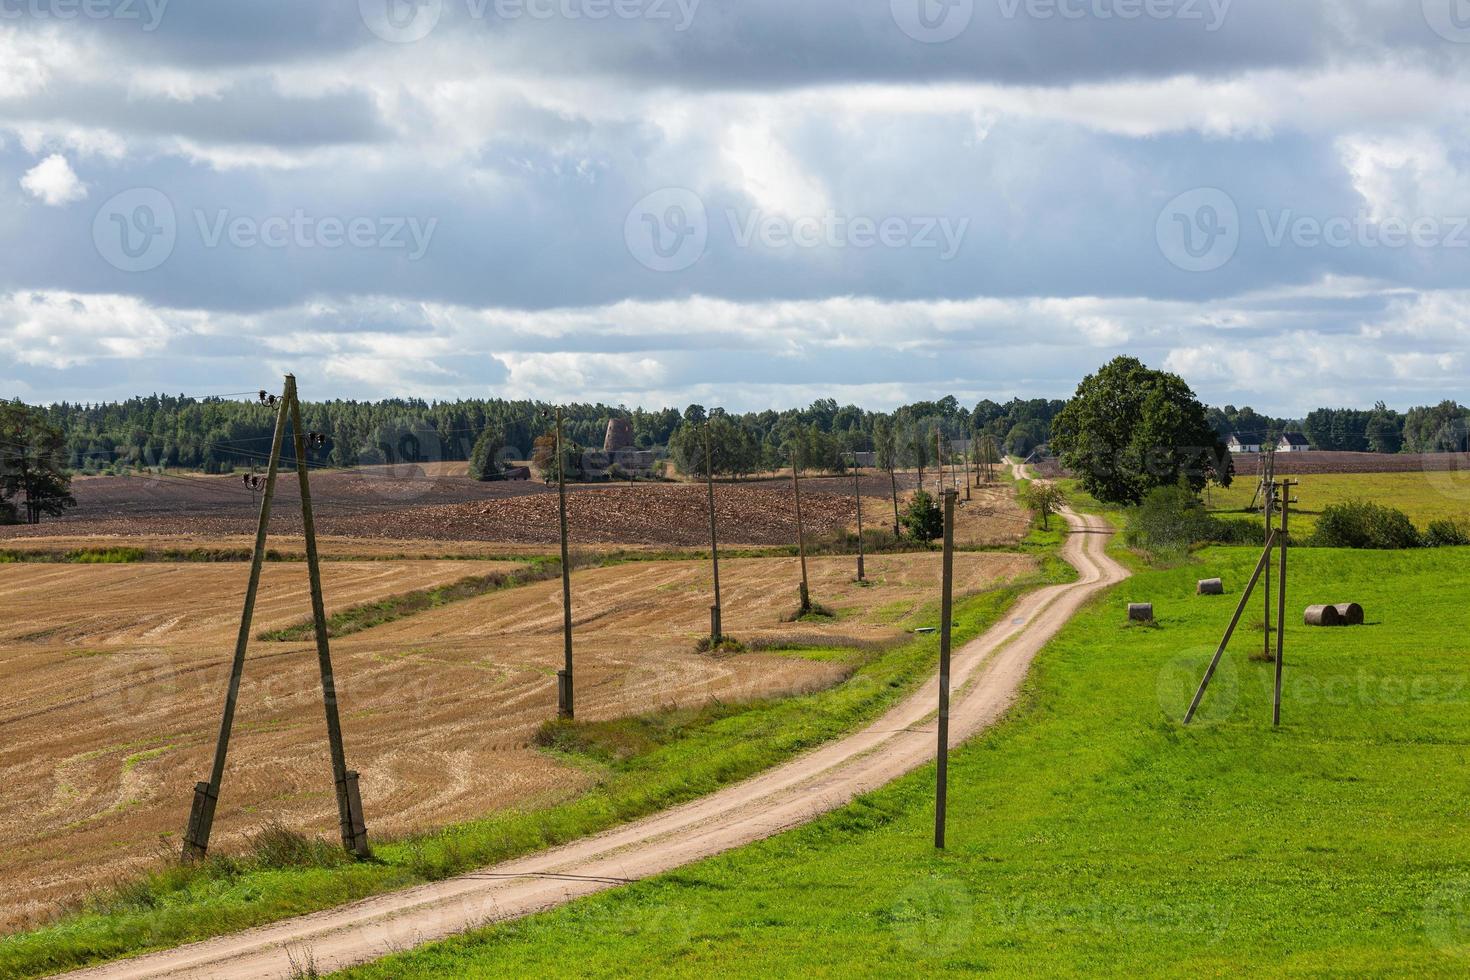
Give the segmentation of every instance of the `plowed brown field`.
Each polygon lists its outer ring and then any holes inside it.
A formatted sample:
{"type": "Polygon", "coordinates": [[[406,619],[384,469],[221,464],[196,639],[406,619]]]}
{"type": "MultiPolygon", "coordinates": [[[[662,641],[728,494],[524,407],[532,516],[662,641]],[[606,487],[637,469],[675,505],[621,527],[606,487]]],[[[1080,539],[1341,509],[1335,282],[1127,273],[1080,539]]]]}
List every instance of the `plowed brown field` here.
{"type": "MultiPolygon", "coordinates": [[[[246,573],[242,564],[0,565],[0,811],[0,923],[6,928],[47,916],[61,903],[154,859],[160,845],[176,849],[194,782],[207,775],[246,573]]],[[[349,764],[360,770],[370,830],[380,837],[471,818],[499,807],[556,799],[575,793],[592,778],[528,747],[529,735],[555,711],[554,674],[561,657],[559,582],[542,582],[453,604],[333,641],[349,764]]],[[[707,629],[708,567],[702,562],[660,562],[584,570],[574,576],[578,709],[583,718],[611,717],[714,697],[731,700],[820,688],[840,679],[844,666],[773,652],[714,658],[694,652],[694,640],[707,629]]],[[[225,850],[269,820],[328,836],[336,823],[312,645],[256,642],[251,648],[214,839],[225,850]]],[[[748,640],[784,638],[837,643],[888,638],[934,619],[938,554],[870,556],[868,589],[853,585],[851,557],[812,559],[813,596],[840,614],[830,624],[790,623],[799,575],[796,559],[751,559],[722,562],[726,630],[748,640]]],[[[325,570],[329,609],[489,571],[494,562],[330,562],[325,570]]],[[[265,572],[256,628],[293,623],[307,611],[304,566],[272,563],[265,572]]],[[[961,554],[955,563],[960,591],[976,591],[1033,567],[1030,559],[1012,554],[961,554]]]]}

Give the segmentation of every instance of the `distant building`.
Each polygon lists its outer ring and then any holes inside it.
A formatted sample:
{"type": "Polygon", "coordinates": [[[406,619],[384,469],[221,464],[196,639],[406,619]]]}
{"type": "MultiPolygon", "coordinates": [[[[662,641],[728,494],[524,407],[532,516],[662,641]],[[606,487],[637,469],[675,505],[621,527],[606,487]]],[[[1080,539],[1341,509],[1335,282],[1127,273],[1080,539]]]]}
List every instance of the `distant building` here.
{"type": "Polygon", "coordinates": [[[1279,452],[1303,452],[1312,450],[1310,442],[1304,434],[1288,432],[1283,434],[1277,447],[1279,452]]]}
{"type": "Polygon", "coordinates": [[[1227,441],[1227,446],[1230,452],[1235,454],[1252,453],[1260,453],[1263,447],[1259,440],[1253,437],[1247,437],[1243,438],[1237,434],[1232,434],[1227,441]]]}

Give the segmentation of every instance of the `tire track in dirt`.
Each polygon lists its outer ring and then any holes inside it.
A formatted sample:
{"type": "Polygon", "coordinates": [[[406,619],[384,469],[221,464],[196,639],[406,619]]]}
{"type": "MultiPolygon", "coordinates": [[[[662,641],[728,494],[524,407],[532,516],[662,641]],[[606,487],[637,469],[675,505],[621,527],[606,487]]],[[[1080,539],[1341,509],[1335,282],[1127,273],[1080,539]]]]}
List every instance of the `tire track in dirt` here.
{"type": "MultiPolygon", "coordinates": [[[[319,969],[338,969],[494,922],[525,916],[622,883],[647,877],[772,835],[814,819],[929,762],[934,754],[937,679],[932,679],[915,694],[862,731],[826,745],[757,776],[696,801],[577,842],[445,881],[387,894],[342,907],[163,952],[79,972],[74,976],[117,979],[159,976],[251,978],[288,976],[307,950],[319,969]]],[[[1103,519],[1066,512],[1072,531],[1062,555],[1079,570],[1077,582],[1038,589],[1021,599],[1004,621],[954,654],[951,745],[961,743],[996,722],[1012,704],[1036,654],[1088,599],[1129,574],[1104,552],[1113,529],[1103,519]]]]}

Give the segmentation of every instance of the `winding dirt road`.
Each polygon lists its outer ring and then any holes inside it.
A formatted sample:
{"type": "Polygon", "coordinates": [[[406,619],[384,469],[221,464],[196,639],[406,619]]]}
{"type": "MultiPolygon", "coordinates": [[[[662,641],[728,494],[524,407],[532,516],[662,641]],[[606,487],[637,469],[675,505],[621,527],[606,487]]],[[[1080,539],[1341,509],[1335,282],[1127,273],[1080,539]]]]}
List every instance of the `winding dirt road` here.
{"type": "MultiPolygon", "coordinates": [[[[582,896],[657,874],[762,839],[814,819],[927,763],[934,755],[937,678],[867,728],[705,798],[568,845],[449,880],[379,896],[344,907],[73,974],[107,978],[178,977],[272,978],[290,975],[293,963],[311,962],[325,973],[484,925],[543,911],[582,896]]],[[[1098,517],[1065,513],[1073,530],[1062,553],[1080,572],[1077,582],[1043,588],[1020,599],[1008,618],[954,654],[950,744],[959,744],[998,720],[1011,705],[1036,654],[1089,598],[1128,574],[1103,551],[1113,529],[1098,517]]]]}

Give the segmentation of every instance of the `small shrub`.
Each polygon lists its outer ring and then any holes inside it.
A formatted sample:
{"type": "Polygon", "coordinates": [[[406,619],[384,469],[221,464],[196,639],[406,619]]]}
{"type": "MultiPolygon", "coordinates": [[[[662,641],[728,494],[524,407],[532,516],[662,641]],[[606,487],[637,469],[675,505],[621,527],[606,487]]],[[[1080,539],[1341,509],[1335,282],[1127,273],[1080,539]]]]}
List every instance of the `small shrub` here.
{"type": "Polygon", "coordinates": [[[943,534],[943,513],[932,495],[921,489],[915,492],[906,509],[902,512],[901,523],[908,537],[926,545],[943,534]]]}
{"type": "Polygon", "coordinates": [[[1462,519],[1443,519],[1430,522],[1423,537],[1424,547],[1447,547],[1470,546],[1470,523],[1462,519]]]}
{"type": "Polygon", "coordinates": [[[1407,515],[1398,509],[1360,500],[1330,505],[1324,509],[1310,542],[1313,546],[1324,547],[1390,550],[1422,547],[1424,540],[1407,515]]]}
{"type": "Polygon", "coordinates": [[[711,638],[707,635],[700,638],[695,650],[700,653],[735,654],[746,652],[746,646],[735,638],[727,635],[721,636],[718,643],[711,643],[711,638]]]}
{"type": "Polygon", "coordinates": [[[1243,544],[1260,542],[1264,531],[1250,523],[1234,519],[1218,519],[1209,514],[1196,494],[1185,485],[1158,488],[1150,492],[1141,503],[1129,511],[1125,539],[1131,545],[1158,555],[1180,554],[1192,547],[1203,543],[1243,544]]]}

